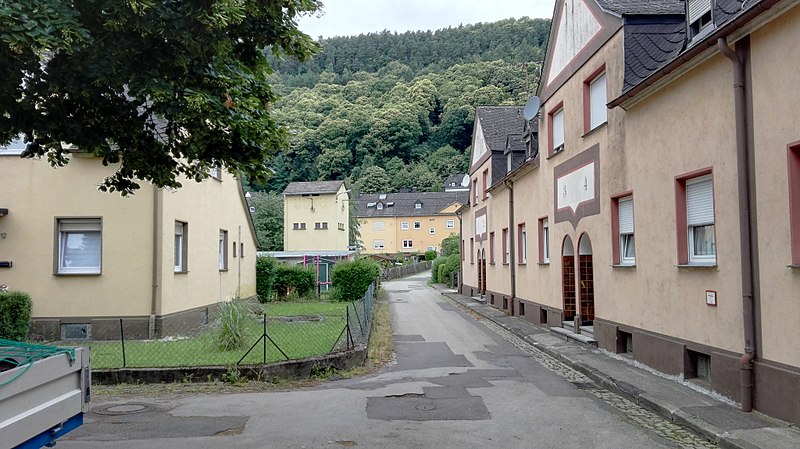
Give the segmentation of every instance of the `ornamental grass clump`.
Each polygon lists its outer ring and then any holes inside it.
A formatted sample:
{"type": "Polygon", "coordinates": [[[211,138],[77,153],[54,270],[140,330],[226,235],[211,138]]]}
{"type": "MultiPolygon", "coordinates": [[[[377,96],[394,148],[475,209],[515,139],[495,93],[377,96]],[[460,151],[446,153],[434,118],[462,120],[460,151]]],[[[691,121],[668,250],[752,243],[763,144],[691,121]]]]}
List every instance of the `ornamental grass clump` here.
{"type": "Polygon", "coordinates": [[[242,300],[236,298],[229,301],[220,303],[217,310],[217,317],[214,324],[217,340],[218,349],[225,351],[240,349],[246,346],[248,334],[247,329],[255,323],[256,317],[248,303],[242,300]]]}

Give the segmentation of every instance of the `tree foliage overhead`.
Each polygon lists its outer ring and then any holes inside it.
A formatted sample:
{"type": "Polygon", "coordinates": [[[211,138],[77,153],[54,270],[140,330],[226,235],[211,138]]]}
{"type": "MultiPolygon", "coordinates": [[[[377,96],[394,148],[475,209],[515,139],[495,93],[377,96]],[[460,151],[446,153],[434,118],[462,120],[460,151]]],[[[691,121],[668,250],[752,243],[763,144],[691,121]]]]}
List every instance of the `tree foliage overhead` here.
{"type": "Polygon", "coordinates": [[[264,164],[270,155],[286,145],[286,137],[269,110],[277,99],[268,82],[270,68],[263,50],[270,50],[274,58],[289,57],[305,61],[317,48],[317,44],[296,28],[296,17],[319,9],[318,0],[195,0],[173,1],[149,0],[74,0],[67,2],[59,0],[13,1],[0,1],[0,145],[23,133],[28,146],[23,156],[45,156],[55,166],[67,164],[70,147],[95,154],[106,164],[118,164],[116,172],[101,183],[101,189],[129,194],[139,187],[137,180],[149,181],[160,187],[180,187],[179,177],[201,180],[210,167],[220,165],[246,174],[254,181],[263,180],[268,172],[264,164]]]}

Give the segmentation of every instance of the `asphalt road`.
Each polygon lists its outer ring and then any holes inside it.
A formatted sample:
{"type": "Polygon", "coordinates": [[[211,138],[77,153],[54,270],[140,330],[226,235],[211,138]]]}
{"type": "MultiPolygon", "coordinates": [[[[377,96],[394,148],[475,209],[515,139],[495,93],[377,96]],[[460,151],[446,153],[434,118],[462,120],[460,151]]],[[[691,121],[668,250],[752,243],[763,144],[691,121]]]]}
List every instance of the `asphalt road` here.
{"type": "Polygon", "coordinates": [[[548,360],[536,351],[454,305],[426,285],[428,272],[412,277],[382,284],[390,294],[396,363],[369,377],[330,382],[319,388],[285,392],[204,395],[185,397],[104,398],[97,400],[85,424],[66,440],[58,442],[58,448],[333,448],[350,447],[379,448],[616,448],[711,447],[687,432],[656,421],[647,415],[637,417],[637,409],[618,405],[620,398],[597,393],[588,380],[566,367],[548,360]]]}

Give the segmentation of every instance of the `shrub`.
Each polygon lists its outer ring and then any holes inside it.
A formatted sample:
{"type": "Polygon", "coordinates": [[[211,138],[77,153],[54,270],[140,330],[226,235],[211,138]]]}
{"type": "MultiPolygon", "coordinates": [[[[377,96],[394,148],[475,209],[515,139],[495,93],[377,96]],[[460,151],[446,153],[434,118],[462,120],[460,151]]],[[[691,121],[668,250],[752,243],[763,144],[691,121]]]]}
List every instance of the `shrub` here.
{"type": "Polygon", "coordinates": [[[431,268],[432,274],[432,283],[440,283],[442,282],[439,276],[439,268],[448,258],[444,256],[440,256],[433,260],[431,268]]]}
{"type": "Polygon", "coordinates": [[[436,251],[432,250],[427,250],[429,251],[426,251],[424,256],[424,260],[429,261],[435,260],[437,258],[437,254],[436,251]]]}
{"type": "Polygon", "coordinates": [[[442,283],[449,284],[450,280],[450,273],[458,273],[460,266],[460,254],[452,254],[454,255],[447,256],[445,261],[439,266],[439,282],[442,283]]]}
{"type": "Polygon", "coordinates": [[[32,303],[29,295],[25,293],[16,291],[0,291],[0,338],[12,340],[22,341],[26,339],[29,331],[32,305],[32,303]]]}
{"type": "Polygon", "coordinates": [[[460,250],[461,242],[459,235],[451,232],[451,235],[441,241],[442,254],[446,256],[450,256],[456,254],[460,254],[460,250]]]}
{"type": "Polygon", "coordinates": [[[343,261],[335,264],[331,272],[331,279],[334,290],[331,295],[331,298],[338,301],[354,301],[360,299],[365,293],[370,285],[376,280],[380,273],[380,267],[378,263],[369,258],[363,258],[352,261],[343,261]]]}
{"type": "Polygon", "coordinates": [[[215,320],[214,325],[216,332],[218,348],[222,350],[231,350],[243,348],[247,343],[246,338],[248,334],[247,327],[254,321],[255,316],[246,301],[236,299],[220,303],[217,310],[217,317],[215,320]]]}
{"type": "Polygon", "coordinates": [[[300,265],[277,264],[276,267],[273,289],[276,292],[279,299],[286,299],[290,292],[295,294],[300,297],[305,296],[314,291],[316,284],[316,272],[311,268],[304,268],[300,265]]]}
{"type": "Polygon", "coordinates": [[[274,258],[268,257],[258,257],[256,263],[256,292],[260,302],[264,303],[272,300],[272,292],[276,274],[277,262],[274,258]]]}

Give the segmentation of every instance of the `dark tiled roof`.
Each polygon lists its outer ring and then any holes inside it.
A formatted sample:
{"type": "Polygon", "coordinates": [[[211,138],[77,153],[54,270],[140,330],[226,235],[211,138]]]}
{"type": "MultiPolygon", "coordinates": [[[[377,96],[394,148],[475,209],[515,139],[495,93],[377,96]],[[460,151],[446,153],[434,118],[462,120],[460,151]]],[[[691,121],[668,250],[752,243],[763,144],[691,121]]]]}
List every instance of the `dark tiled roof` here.
{"type": "Polygon", "coordinates": [[[455,174],[448,177],[443,186],[445,189],[450,188],[469,188],[470,181],[470,177],[465,174],[461,173],[459,174],[455,174]],[[461,184],[466,181],[466,185],[461,184]],[[452,183],[454,186],[450,187],[452,183]]]}
{"type": "Polygon", "coordinates": [[[714,3],[714,20],[717,26],[728,22],[734,16],[741,12],[742,0],[716,0],[714,3]]]}
{"type": "Polygon", "coordinates": [[[525,149],[525,136],[522,134],[513,134],[507,136],[506,152],[510,151],[514,152],[521,151],[524,153],[525,149]]]}
{"type": "Polygon", "coordinates": [[[309,182],[293,182],[289,184],[283,192],[283,194],[288,195],[317,194],[336,193],[342,185],[344,181],[313,181],[309,182]]]}
{"type": "Polygon", "coordinates": [[[514,106],[478,106],[476,109],[476,118],[479,119],[484,138],[489,149],[494,152],[498,151],[502,153],[505,149],[506,141],[506,137],[510,134],[514,134],[522,132],[525,120],[522,115],[522,107],[514,106]]]}
{"type": "Polygon", "coordinates": [[[620,15],[651,15],[674,14],[683,14],[685,10],[685,5],[684,0],[596,0],[597,4],[604,10],[620,15]]]}
{"type": "Polygon", "coordinates": [[[686,26],[684,16],[656,16],[630,17],[625,19],[624,32],[624,45],[625,71],[623,93],[635,86],[679,55],[684,48],[686,36],[686,26]]]}
{"type": "Polygon", "coordinates": [[[362,194],[355,199],[356,207],[356,217],[362,218],[377,217],[392,217],[396,216],[405,217],[436,215],[443,209],[456,202],[463,204],[468,201],[469,191],[461,192],[420,192],[376,194],[362,194]],[[383,209],[379,210],[375,205],[368,207],[369,203],[379,203],[383,203],[383,209]],[[418,210],[415,205],[419,201],[423,205],[418,210]],[[388,203],[395,203],[389,207],[388,203]],[[384,194],[386,198],[381,198],[384,194]]]}

